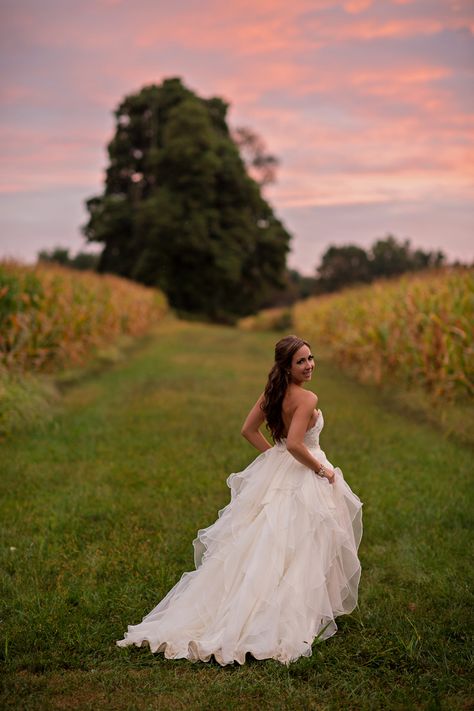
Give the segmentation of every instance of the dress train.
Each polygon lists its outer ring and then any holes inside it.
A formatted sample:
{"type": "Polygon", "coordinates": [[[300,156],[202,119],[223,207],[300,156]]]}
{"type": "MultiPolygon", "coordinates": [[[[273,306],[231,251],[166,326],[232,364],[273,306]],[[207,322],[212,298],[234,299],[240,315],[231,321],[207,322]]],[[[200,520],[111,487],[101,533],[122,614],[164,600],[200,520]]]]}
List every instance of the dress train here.
{"type": "MultiPolygon", "coordinates": [[[[219,664],[244,663],[247,652],[259,659],[275,659],[287,665],[302,656],[310,656],[315,638],[326,639],[337,632],[336,616],[349,613],[356,607],[361,569],[358,553],[362,532],[362,503],[345,481],[341,470],[335,467],[335,482],[331,484],[297,461],[286,449],[284,440],[260,455],[242,472],[231,474],[227,481],[232,498],[212,525],[199,531],[193,543],[196,569],[185,574],[140,624],[130,626],[118,646],[149,645],[152,652],[163,652],[166,658],[209,661],[212,655],[219,664]]],[[[305,444],[318,460],[332,468],[318,441],[324,422],[321,410],[316,423],[305,435],[305,444]]]]}

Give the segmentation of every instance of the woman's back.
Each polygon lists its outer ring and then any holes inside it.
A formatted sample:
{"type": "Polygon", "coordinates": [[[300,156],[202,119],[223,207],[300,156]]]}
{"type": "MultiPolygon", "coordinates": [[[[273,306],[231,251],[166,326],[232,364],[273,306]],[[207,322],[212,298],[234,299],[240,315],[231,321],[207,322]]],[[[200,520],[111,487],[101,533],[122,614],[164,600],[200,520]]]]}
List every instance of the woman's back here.
{"type": "Polygon", "coordinates": [[[300,387],[289,384],[282,402],[282,418],[285,428],[284,436],[286,437],[290,428],[291,422],[295,413],[297,408],[310,402],[315,406],[308,421],[307,429],[310,429],[315,424],[317,417],[316,407],[318,400],[317,396],[310,391],[304,390],[300,387]]]}

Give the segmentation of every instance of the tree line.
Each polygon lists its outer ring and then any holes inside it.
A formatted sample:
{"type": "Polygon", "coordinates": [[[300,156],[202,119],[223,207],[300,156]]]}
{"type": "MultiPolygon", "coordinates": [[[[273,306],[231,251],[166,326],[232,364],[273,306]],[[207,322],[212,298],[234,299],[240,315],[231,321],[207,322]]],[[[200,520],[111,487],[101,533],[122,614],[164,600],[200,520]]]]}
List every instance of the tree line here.
{"type": "MultiPolygon", "coordinates": [[[[323,255],[320,263],[315,270],[314,276],[302,275],[297,269],[286,269],[282,281],[282,285],[268,292],[266,299],[262,303],[262,308],[288,305],[311,296],[338,291],[348,286],[360,283],[368,283],[376,279],[393,277],[405,273],[444,266],[447,262],[444,253],[440,251],[426,251],[412,248],[409,239],[399,240],[392,235],[377,240],[367,251],[355,244],[348,244],[340,246],[334,245],[329,246],[323,255]]],[[[101,255],[79,251],[75,256],[71,256],[67,248],[58,247],[51,250],[43,250],[38,253],[38,260],[57,263],[77,269],[88,269],[97,270],[101,255]]]]}
{"type": "Polygon", "coordinates": [[[432,268],[438,268],[446,264],[446,257],[442,251],[425,251],[411,246],[410,239],[401,240],[390,234],[383,238],[377,239],[368,250],[354,244],[330,245],[323,254],[320,263],[316,268],[314,276],[303,276],[296,270],[287,270],[285,289],[272,294],[266,305],[271,306],[289,305],[297,300],[310,296],[338,291],[346,287],[360,283],[368,283],[376,279],[393,277],[409,272],[432,268]]]}

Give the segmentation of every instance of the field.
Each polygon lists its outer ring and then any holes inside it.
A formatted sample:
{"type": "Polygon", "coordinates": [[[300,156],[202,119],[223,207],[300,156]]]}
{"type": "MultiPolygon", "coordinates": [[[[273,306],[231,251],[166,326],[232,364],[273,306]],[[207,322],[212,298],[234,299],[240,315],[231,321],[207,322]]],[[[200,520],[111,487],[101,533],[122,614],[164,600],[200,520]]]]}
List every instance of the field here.
{"type": "Polygon", "coordinates": [[[82,272],[55,265],[40,263],[34,267],[3,260],[0,265],[0,365],[12,372],[55,372],[60,368],[76,366],[85,362],[93,352],[124,335],[136,337],[145,333],[162,318],[167,309],[165,297],[160,292],[112,275],[101,276],[92,272],[82,272]]]}
{"type": "Polygon", "coordinates": [[[167,312],[167,303],[163,293],[111,275],[101,276],[91,272],[81,272],[58,266],[40,263],[34,267],[3,260],[0,264],[0,438],[33,423],[41,423],[48,419],[54,406],[58,403],[58,382],[79,377],[79,367],[88,366],[95,360],[97,366],[121,358],[124,352],[162,321],[167,312]]]}
{"type": "Polygon", "coordinates": [[[317,297],[297,304],[293,310],[293,325],[296,330],[314,343],[329,347],[338,364],[363,380],[379,383],[395,378],[405,387],[420,386],[431,395],[434,401],[472,398],[474,394],[474,270],[462,268],[448,268],[441,270],[405,276],[395,280],[381,280],[370,285],[349,288],[339,293],[317,297]]]}
{"type": "Polygon", "coordinates": [[[66,391],[61,409],[46,426],[26,429],[2,444],[0,486],[1,550],[2,709],[19,709],[210,710],[312,709],[319,711],[472,709],[472,689],[469,684],[472,620],[472,494],[468,484],[472,468],[472,449],[453,439],[446,439],[438,428],[389,404],[374,387],[353,381],[340,372],[331,361],[319,358],[312,387],[318,394],[326,423],[321,442],[330,459],[342,468],[348,482],[364,503],[364,534],[360,550],[362,566],[359,607],[354,614],[339,619],[338,635],[314,647],[313,656],[288,666],[250,660],[243,668],[165,660],[142,649],[119,649],[115,645],[129,623],[138,622],[192,564],[192,541],[198,528],[209,525],[228,498],[225,477],[249,464],[254,454],[239,434],[242,420],[261,389],[272,358],[274,335],[242,332],[235,329],[167,322],[153,339],[99,375],[90,375],[66,391]]]}

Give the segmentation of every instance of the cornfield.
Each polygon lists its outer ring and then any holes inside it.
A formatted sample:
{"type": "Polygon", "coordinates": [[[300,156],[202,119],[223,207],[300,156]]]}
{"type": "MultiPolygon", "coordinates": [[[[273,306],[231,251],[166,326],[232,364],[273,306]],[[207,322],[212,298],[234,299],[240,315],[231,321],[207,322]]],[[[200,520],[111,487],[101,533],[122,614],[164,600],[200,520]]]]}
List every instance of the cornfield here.
{"type": "Polygon", "coordinates": [[[166,299],[162,293],[115,276],[76,271],[63,267],[44,264],[29,266],[9,261],[0,261],[0,365],[12,372],[50,372],[66,366],[74,366],[83,363],[95,349],[108,345],[122,335],[137,336],[143,334],[164,316],[167,309],[166,299]]]}
{"type": "Polygon", "coordinates": [[[465,268],[447,268],[442,270],[406,275],[396,280],[382,280],[369,285],[350,288],[339,293],[317,297],[297,304],[293,310],[294,329],[315,345],[320,343],[328,346],[339,364],[357,374],[362,380],[380,383],[389,376],[398,377],[408,384],[419,384],[436,398],[443,397],[454,398],[474,395],[474,270],[465,268]]]}
{"type": "Polygon", "coordinates": [[[292,313],[290,307],[276,307],[262,310],[256,314],[242,318],[238,322],[238,328],[244,331],[281,331],[291,329],[292,321],[292,313]]]}

